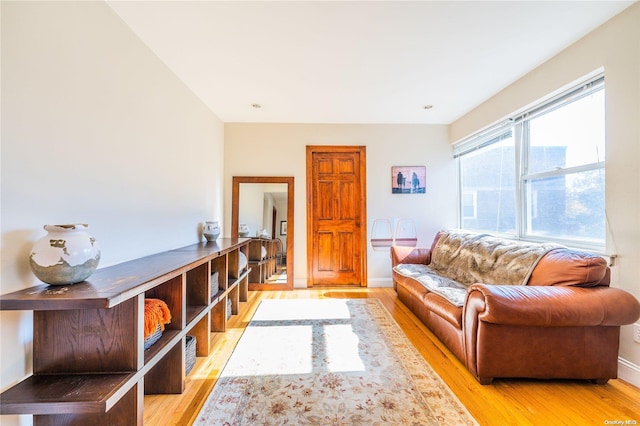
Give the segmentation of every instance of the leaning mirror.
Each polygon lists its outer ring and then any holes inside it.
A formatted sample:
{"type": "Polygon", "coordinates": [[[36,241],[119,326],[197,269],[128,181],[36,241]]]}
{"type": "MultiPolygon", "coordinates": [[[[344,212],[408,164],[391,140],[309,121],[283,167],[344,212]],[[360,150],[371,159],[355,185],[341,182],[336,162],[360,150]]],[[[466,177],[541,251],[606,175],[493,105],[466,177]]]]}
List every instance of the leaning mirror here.
{"type": "Polygon", "coordinates": [[[233,237],[243,236],[251,238],[248,258],[251,271],[249,275],[249,290],[276,290],[293,289],[293,235],[294,229],[293,216],[293,177],[247,177],[235,176],[232,185],[232,214],[231,233],[233,237]]]}

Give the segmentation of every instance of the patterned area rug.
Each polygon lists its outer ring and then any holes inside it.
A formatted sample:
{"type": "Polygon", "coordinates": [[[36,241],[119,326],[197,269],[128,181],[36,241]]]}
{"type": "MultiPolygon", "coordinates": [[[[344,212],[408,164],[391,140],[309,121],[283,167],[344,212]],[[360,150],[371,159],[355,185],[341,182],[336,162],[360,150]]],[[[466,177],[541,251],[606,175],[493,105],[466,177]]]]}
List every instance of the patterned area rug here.
{"type": "Polygon", "coordinates": [[[420,355],[378,299],[263,300],[262,301],[197,418],[195,425],[430,425],[474,425],[478,424],[448,387],[420,355]]]}

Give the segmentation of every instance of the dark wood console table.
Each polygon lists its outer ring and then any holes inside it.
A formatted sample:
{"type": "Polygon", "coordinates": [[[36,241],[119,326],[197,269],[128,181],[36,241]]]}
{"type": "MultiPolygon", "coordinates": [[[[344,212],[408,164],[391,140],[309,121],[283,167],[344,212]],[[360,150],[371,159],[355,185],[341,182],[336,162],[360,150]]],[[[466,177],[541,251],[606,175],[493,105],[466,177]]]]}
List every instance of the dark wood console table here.
{"type": "Polygon", "coordinates": [[[231,313],[238,314],[239,302],[247,301],[249,268],[240,269],[240,251],[248,257],[249,238],[221,238],[213,243],[200,243],[99,269],[85,282],[67,286],[42,285],[0,296],[0,310],[33,310],[33,375],[0,394],[0,414],[33,414],[35,425],[143,425],[144,394],[183,393],[185,380],[185,338],[187,334],[196,336],[196,356],[208,356],[210,352],[210,332],[225,332],[227,319],[227,299],[231,301],[231,313]],[[172,320],[157,343],[144,351],[144,298],[160,298],[171,308],[172,320]],[[211,275],[218,271],[218,287],[212,288],[211,275]]]}

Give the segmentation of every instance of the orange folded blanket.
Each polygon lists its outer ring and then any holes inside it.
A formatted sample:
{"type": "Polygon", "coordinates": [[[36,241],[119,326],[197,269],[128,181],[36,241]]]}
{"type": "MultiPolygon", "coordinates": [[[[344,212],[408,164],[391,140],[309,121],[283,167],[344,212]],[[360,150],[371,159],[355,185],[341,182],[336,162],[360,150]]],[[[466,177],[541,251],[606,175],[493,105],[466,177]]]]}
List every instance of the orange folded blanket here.
{"type": "Polygon", "coordinates": [[[171,313],[166,303],[159,299],[145,299],[144,320],[144,338],[146,338],[154,333],[159,325],[164,332],[164,325],[170,323],[171,319],[171,313]]]}

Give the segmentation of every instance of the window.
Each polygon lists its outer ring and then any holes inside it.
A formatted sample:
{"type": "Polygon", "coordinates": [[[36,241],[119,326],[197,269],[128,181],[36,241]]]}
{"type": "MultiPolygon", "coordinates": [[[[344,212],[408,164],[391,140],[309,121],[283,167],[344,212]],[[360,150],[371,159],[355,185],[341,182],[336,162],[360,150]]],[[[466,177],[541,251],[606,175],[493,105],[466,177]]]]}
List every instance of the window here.
{"type": "Polygon", "coordinates": [[[475,219],[477,216],[477,192],[473,191],[468,191],[462,194],[462,201],[461,199],[462,204],[461,209],[463,219],[475,219]]]}
{"type": "Polygon", "coordinates": [[[506,234],[523,239],[553,241],[596,249],[604,249],[606,228],[605,207],[605,102],[604,77],[599,76],[525,113],[512,118],[456,145],[453,151],[458,163],[460,201],[459,206],[460,228],[506,234]]]}
{"type": "Polygon", "coordinates": [[[507,233],[515,231],[516,221],[516,189],[514,151],[514,140],[511,130],[507,130],[492,138],[483,146],[464,155],[459,157],[459,173],[461,184],[461,208],[462,228],[477,230],[488,230],[507,233]]]}

